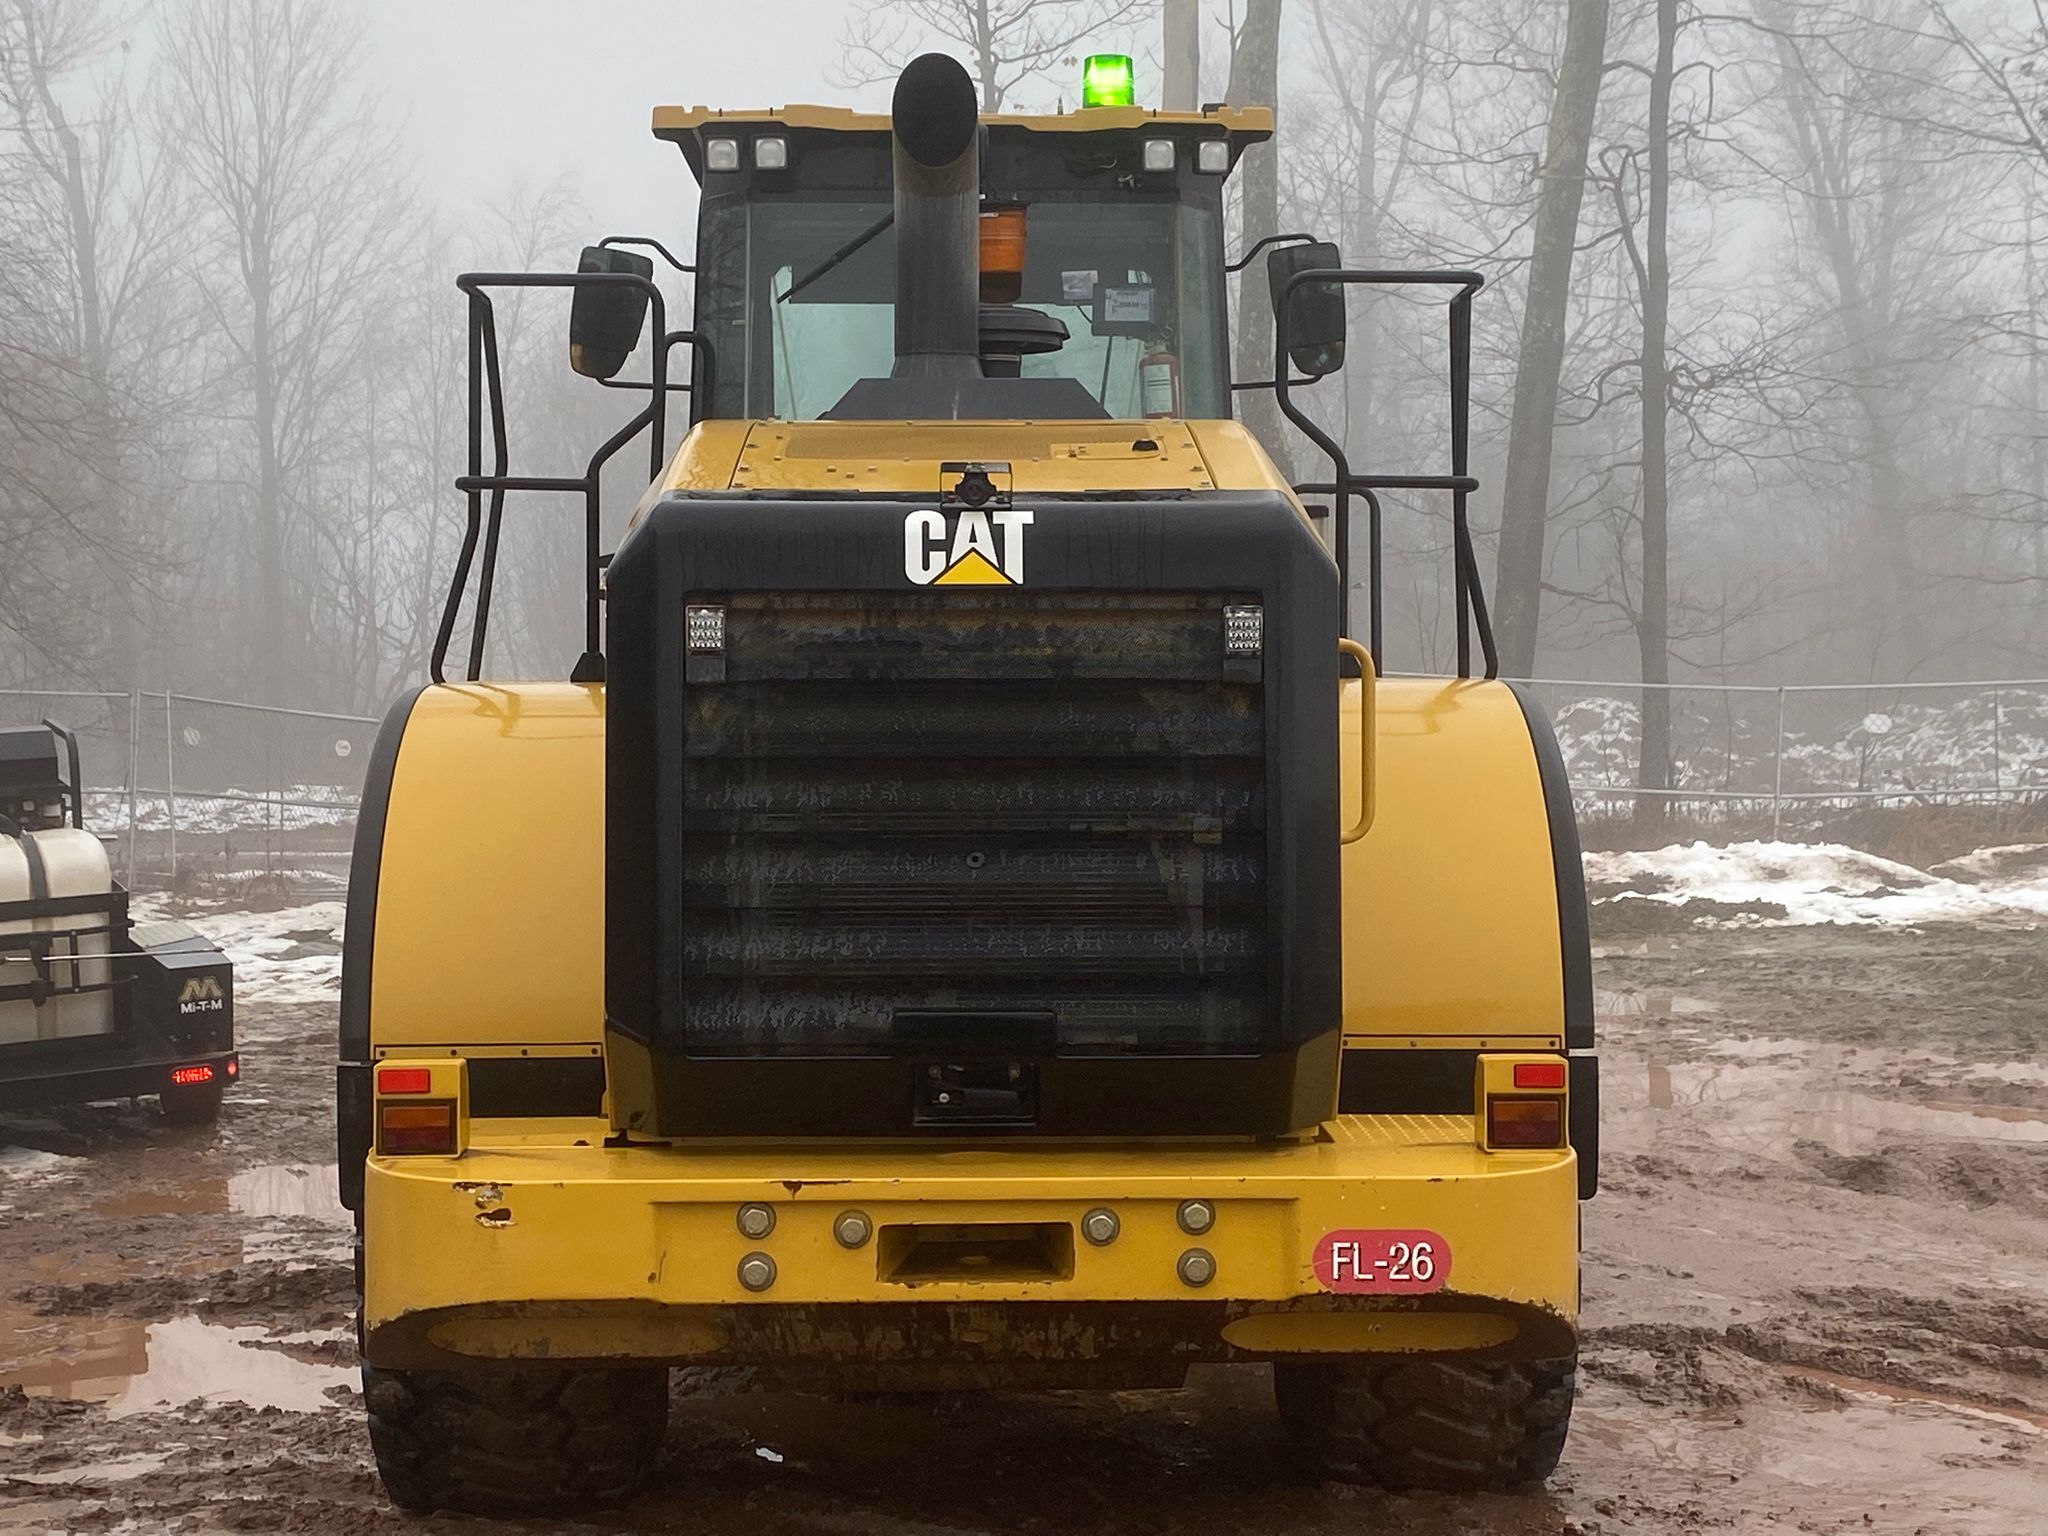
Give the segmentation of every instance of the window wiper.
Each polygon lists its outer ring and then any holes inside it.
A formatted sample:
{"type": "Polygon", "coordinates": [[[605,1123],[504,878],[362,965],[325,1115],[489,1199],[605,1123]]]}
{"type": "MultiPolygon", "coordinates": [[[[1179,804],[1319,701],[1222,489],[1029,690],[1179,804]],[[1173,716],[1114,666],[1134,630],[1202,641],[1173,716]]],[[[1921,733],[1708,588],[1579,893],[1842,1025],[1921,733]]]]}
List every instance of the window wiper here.
{"type": "Polygon", "coordinates": [[[789,288],[778,296],[778,302],[785,301],[850,258],[893,224],[894,214],[892,210],[851,240],[837,249],[823,261],[793,281],[789,288]]]}

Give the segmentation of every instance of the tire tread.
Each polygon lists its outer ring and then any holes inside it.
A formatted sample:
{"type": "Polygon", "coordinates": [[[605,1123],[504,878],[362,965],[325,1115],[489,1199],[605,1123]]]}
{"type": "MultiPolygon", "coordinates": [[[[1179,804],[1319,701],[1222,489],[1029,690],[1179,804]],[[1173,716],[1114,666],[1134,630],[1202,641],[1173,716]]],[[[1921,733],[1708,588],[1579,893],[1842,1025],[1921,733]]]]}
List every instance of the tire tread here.
{"type": "Polygon", "coordinates": [[[498,1364],[459,1372],[389,1370],[363,1366],[364,1398],[372,1447],[385,1488],[397,1505],[416,1514],[438,1511],[482,1515],[537,1515],[597,1509],[625,1502],[640,1488],[659,1455],[667,1418],[667,1372],[661,1368],[572,1369],[498,1364]]]}
{"type": "Polygon", "coordinates": [[[1300,1452],[1319,1476],[1388,1487],[1450,1491],[1501,1490],[1544,1480],[1557,1467],[1565,1444],[1576,1383],[1576,1356],[1529,1362],[1396,1361],[1276,1362],[1275,1396],[1282,1419],[1300,1452]]]}

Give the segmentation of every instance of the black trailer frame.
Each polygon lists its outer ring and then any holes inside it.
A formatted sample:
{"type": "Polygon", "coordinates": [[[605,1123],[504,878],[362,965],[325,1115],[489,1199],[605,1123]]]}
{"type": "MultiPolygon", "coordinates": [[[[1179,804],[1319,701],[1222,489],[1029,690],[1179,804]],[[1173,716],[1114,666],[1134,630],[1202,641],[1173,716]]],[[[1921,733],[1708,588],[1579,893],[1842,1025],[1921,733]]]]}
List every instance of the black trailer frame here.
{"type": "MultiPolygon", "coordinates": [[[[0,983],[0,1005],[25,1003],[38,1008],[65,998],[106,994],[115,1024],[103,1034],[31,1039],[0,1044],[0,1111],[32,1110],[66,1104],[229,1086],[240,1078],[240,1062],[234,1043],[233,964],[212,943],[181,925],[153,942],[138,942],[127,890],[115,881],[107,892],[0,902],[0,965],[28,966],[29,979],[0,983]],[[85,980],[87,969],[105,968],[105,980],[85,980]],[[104,954],[85,950],[91,941],[104,941],[104,954]]],[[[44,724],[67,748],[69,779],[64,787],[66,824],[83,831],[79,753],[75,733],[47,719],[44,724]]]]}

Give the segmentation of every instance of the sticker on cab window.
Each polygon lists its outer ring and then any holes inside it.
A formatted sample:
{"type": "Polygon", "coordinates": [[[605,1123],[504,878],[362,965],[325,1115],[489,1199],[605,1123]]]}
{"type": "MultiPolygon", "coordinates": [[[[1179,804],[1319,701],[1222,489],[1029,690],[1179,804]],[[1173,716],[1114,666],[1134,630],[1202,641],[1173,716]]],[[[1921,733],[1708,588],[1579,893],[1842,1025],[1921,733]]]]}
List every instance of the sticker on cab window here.
{"type": "Polygon", "coordinates": [[[1155,317],[1156,288],[1107,286],[1100,290],[1098,318],[1104,324],[1144,325],[1152,323],[1155,317]]]}

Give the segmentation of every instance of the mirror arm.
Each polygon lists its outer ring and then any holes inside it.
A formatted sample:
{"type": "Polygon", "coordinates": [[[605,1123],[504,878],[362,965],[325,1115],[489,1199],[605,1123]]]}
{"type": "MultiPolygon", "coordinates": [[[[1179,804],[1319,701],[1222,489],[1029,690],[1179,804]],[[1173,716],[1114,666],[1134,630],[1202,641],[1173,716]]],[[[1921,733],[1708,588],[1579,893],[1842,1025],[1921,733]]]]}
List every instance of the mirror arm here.
{"type": "MultiPolygon", "coordinates": [[[[1277,388],[1276,379],[1266,379],[1254,381],[1234,382],[1229,386],[1232,392],[1260,390],[1277,388]]],[[[1297,388],[1310,386],[1321,382],[1327,375],[1291,377],[1288,381],[1291,387],[1297,388]]]]}
{"type": "Polygon", "coordinates": [[[608,235],[597,242],[601,248],[636,246],[653,250],[674,269],[680,273],[694,275],[697,269],[694,265],[685,263],[678,259],[659,241],[648,237],[617,235],[608,235]]]}
{"type": "Polygon", "coordinates": [[[1265,236],[1257,241],[1234,262],[1226,262],[1224,269],[1226,275],[1243,271],[1261,251],[1271,246],[1302,243],[1314,243],[1318,237],[1308,233],[1296,232],[1265,236]]]}

